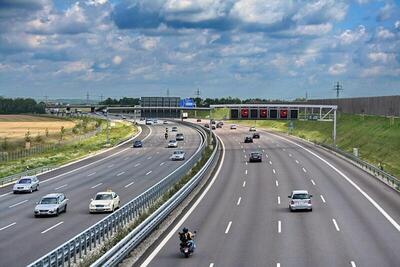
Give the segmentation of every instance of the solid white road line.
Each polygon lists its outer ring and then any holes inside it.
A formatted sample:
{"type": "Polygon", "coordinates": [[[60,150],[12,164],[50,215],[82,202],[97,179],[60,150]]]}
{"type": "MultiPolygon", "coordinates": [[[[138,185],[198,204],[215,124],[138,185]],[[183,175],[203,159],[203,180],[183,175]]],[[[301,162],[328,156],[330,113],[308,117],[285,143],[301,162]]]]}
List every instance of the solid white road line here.
{"type": "Polygon", "coordinates": [[[230,220],[226,228],[225,233],[226,235],[228,233],[232,224],[232,220],[231,222],[230,220]]]}
{"type": "Polygon", "coordinates": [[[248,170],[246,168],[245,172],[246,176],[248,174],[248,170]]]}
{"type": "Polygon", "coordinates": [[[60,222],[45,230],[41,232],[43,234],[57,227],[62,224],[63,224],[63,221],[60,222]]]}
{"type": "Polygon", "coordinates": [[[164,165],[165,163],[166,162],[162,162],[161,164],[160,162],[160,166],[164,165]]]}
{"type": "Polygon", "coordinates": [[[119,176],[124,174],[126,172],[121,172],[116,175],[117,176],[119,176]]]}
{"type": "Polygon", "coordinates": [[[14,207],[22,204],[28,202],[28,200],[24,200],[22,201],[17,203],[9,206],[9,208],[13,208],[14,207]]]}
{"type": "Polygon", "coordinates": [[[8,195],[12,194],[14,192],[10,192],[0,195],[0,198],[5,196],[8,195]]]}
{"type": "Polygon", "coordinates": [[[313,179],[311,179],[311,183],[315,186],[316,184],[313,179]]]}
{"type": "Polygon", "coordinates": [[[93,189],[97,187],[102,185],[104,183],[101,183],[97,184],[91,187],[91,189],[93,189]]]}
{"type": "Polygon", "coordinates": [[[146,176],[152,173],[152,171],[150,171],[146,173],[146,176]]]}
{"type": "Polygon", "coordinates": [[[305,168],[303,167],[302,169],[305,174],[307,172],[305,168]]]}
{"type": "Polygon", "coordinates": [[[335,219],[332,219],[332,220],[337,231],[340,231],[340,228],[339,228],[337,223],[335,219]]]}
{"type": "Polygon", "coordinates": [[[275,168],[274,170],[273,168],[273,173],[276,174],[275,168]]]}
{"type": "Polygon", "coordinates": [[[142,164],[140,163],[138,163],[133,166],[135,167],[137,167],[142,164]]]}
{"type": "Polygon", "coordinates": [[[354,261],[350,261],[350,263],[352,267],[356,267],[356,265],[354,261]]]}
{"type": "Polygon", "coordinates": [[[193,205],[190,208],[187,212],[175,226],[169,233],[159,244],[153,251],[146,260],[142,263],[141,267],[145,267],[149,265],[150,263],[165,245],[172,236],[174,236],[181,226],[195,209],[199,204],[205,196],[215,182],[222,168],[224,162],[225,156],[225,146],[222,140],[220,138],[220,140],[222,147],[222,158],[217,170],[211,181],[203,192],[193,205]]]}
{"type": "Polygon", "coordinates": [[[280,186],[279,185],[279,184],[278,180],[275,181],[276,187],[280,186]]]}
{"type": "Polygon", "coordinates": [[[55,190],[58,190],[67,186],[69,185],[67,184],[63,184],[65,185],[62,185],[58,187],[55,188],[55,190]]]}
{"type": "Polygon", "coordinates": [[[244,181],[242,187],[245,187],[246,185],[246,181],[244,181]]]}
{"type": "Polygon", "coordinates": [[[282,229],[281,222],[279,219],[278,224],[278,233],[281,233],[282,229]]]}
{"type": "Polygon", "coordinates": [[[326,160],[324,159],[320,156],[308,149],[303,146],[296,143],[290,140],[285,138],[278,135],[273,134],[269,133],[272,135],[284,140],[297,146],[301,148],[314,156],[319,159],[330,167],[334,170],[340,175],[358,191],[380,212],[400,233],[400,226],[383,208],[371,197],[364,191],[354,182],[347,176],[341,171],[326,160]]]}
{"type": "Polygon", "coordinates": [[[237,206],[239,206],[241,201],[241,197],[239,197],[237,201],[237,206]]]}
{"type": "Polygon", "coordinates": [[[282,203],[281,202],[280,196],[277,197],[278,201],[278,204],[282,203]]]}
{"type": "Polygon", "coordinates": [[[135,183],[133,182],[130,183],[124,186],[126,188],[127,188],[133,184],[135,183]]]}
{"type": "Polygon", "coordinates": [[[298,164],[299,164],[299,161],[297,160],[294,161],[298,164]]]}
{"type": "Polygon", "coordinates": [[[321,199],[323,202],[324,203],[326,203],[326,201],[323,196],[324,195],[320,195],[321,199]]]}
{"type": "Polygon", "coordinates": [[[96,172],[94,172],[87,175],[89,177],[90,176],[94,176],[92,175],[96,174],[96,172]]]}
{"type": "Polygon", "coordinates": [[[0,231],[4,230],[16,224],[16,222],[14,222],[10,224],[1,228],[0,227],[0,231]]]}

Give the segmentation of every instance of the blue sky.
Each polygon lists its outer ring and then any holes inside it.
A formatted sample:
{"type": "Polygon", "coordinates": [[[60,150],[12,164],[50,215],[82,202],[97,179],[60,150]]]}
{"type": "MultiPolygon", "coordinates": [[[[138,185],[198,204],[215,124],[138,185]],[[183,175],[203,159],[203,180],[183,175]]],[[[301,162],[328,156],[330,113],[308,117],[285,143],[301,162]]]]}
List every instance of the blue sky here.
{"type": "Polygon", "coordinates": [[[339,80],[343,85],[342,97],[385,95],[400,95],[400,8],[398,0],[358,0],[346,1],[324,0],[307,1],[301,0],[153,0],[86,0],[82,1],[60,0],[0,0],[0,95],[8,97],[63,98],[85,98],[88,91],[91,99],[128,96],[132,97],[165,95],[168,88],[171,95],[186,97],[194,96],[196,89],[200,89],[202,97],[223,97],[292,99],[308,95],[312,98],[325,98],[334,97],[333,84],[339,80]]]}

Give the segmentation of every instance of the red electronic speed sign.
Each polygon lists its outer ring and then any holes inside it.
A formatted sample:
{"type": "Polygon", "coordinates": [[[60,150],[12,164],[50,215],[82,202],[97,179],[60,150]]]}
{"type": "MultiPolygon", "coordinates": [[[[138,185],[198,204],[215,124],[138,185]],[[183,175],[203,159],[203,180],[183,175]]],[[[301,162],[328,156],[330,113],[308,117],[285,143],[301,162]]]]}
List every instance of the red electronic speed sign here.
{"type": "Polygon", "coordinates": [[[268,110],[266,109],[260,109],[260,117],[263,118],[267,118],[268,114],[268,110]]]}
{"type": "Polygon", "coordinates": [[[288,114],[288,110],[286,109],[281,109],[280,112],[280,118],[285,119],[287,118],[288,114]]]}
{"type": "Polygon", "coordinates": [[[244,118],[248,118],[249,114],[249,112],[248,108],[242,108],[241,111],[241,117],[244,118]]]}

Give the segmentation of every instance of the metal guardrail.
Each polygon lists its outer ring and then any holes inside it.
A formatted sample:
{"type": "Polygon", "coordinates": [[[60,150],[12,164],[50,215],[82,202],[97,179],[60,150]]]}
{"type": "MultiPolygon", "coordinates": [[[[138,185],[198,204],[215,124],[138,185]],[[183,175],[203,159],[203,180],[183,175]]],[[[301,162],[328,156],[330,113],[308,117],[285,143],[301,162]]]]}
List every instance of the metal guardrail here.
{"type": "Polygon", "coordinates": [[[29,170],[16,174],[0,178],[0,187],[6,184],[13,182],[17,180],[23,176],[27,176],[36,175],[36,174],[52,170],[56,168],[55,166],[43,166],[45,167],[34,168],[36,169],[29,170]]]}
{"type": "Polygon", "coordinates": [[[116,266],[135,248],[170,214],[192,191],[202,179],[205,173],[217,158],[216,156],[219,146],[218,142],[216,142],[216,138],[213,134],[214,141],[214,150],[211,156],[206,163],[196,175],[192,177],[188,183],[187,183],[166,202],[160,207],[144,221],[139,225],[117,244],[90,266],[92,267],[99,267],[106,266],[111,267],[116,266]]]}
{"type": "Polygon", "coordinates": [[[110,215],[95,224],[34,262],[28,265],[30,267],[43,267],[62,266],[75,264],[98,246],[105,241],[120,229],[135,220],[162,196],[166,192],[182,177],[188,172],[201,157],[207,145],[207,135],[201,127],[196,127],[202,138],[202,143],[192,157],[174,171],[165,177],[160,181],[110,215]]]}
{"type": "Polygon", "coordinates": [[[323,147],[333,151],[349,159],[355,164],[359,166],[363,169],[368,171],[374,175],[376,177],[380,179],[393,188],[398,191],[400,191],[400,180],[394,176],[386,172],[371,164],[366,162],[350,153],[344,151],[336,147],[330,145],[324,144],[317,144],[323,147]]]}

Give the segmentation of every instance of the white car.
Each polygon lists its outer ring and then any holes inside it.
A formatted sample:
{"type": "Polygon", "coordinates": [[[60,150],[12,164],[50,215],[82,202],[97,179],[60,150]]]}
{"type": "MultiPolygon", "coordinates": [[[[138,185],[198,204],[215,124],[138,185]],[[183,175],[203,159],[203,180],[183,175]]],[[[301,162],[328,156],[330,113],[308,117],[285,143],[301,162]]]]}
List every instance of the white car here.
{"type": "Polygon", "coordinates": [[[68,199],[66,197],[63,193],[51,193],[53,194],[48,194],[43,197],[42,198],[37,204],[34,209],[34,216],[37,217],[44,215],[52,215],[57,216],[62,212],[66,212],[67,210],[67,203],[68,199]]]}
{"type": "Polygon", "coordinates": [[[168,143],[168,148],[177,148],[178,146],[178,142],[175,140],[170,140],[168,143]]]}
{"type": "Polygon", "coordinates": [[[249,131],[254,132],[252,131],[256,131],[256,128],[254,127],[250,127],[249,131]]]}
{"type": "Polygon", "coordinates": [[[311,201],[312,195],[309,194],[307,190],[295,190],[287,197],[290,199],[289,206],[290,211],[299,210],[307,210],[312,211],[312,203],[311,201]]]}
{"type": "Polygon", "coordinates": [[[178,131],[178,127],[174,126],[173,126],[171,130],[173,132],[177,132],[178,131]]]}
{"type": "Polygon", "coordinates": [[[107,192],[101,192],[97,193],[94,199],[91,199],[89,206],[89,211],[90,213],[101,212],[112,212],[116,209],[120,207],[120,199],[118,195],[114,192],[110,191],[105,191],[107,192]]]}
{"type": "Polygon", "coordinates": [[[33,193],[31,192],[39,190],[39,179],[35,176],[26,176],[22,177],[14,184],[13,189],[13,193],[15,194],[21,192],[28,192],[33,193]]]}
{"type": "Polygon", "coordinates": [[[231,131],[232,130],[236,130],[237,129],[237,125],[233,124],[230,126],[231,131]]]}
{"type": "Polygon", "coordinates": [[[184,160],[185,158],[185,152],[182,150],[178,150],[174,151],[171,157],[169,158],[174,161],[177,160],[184,160]]]}

